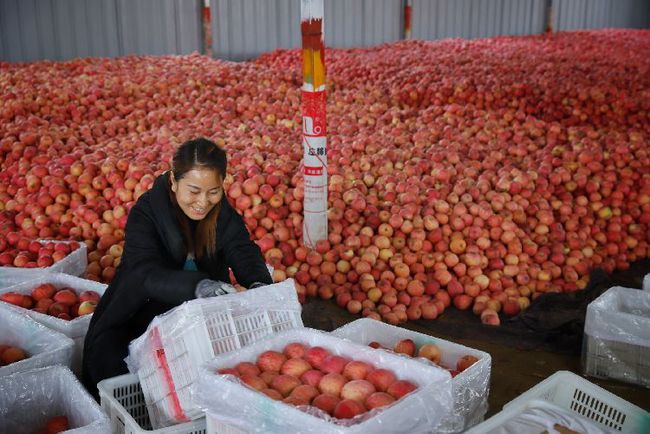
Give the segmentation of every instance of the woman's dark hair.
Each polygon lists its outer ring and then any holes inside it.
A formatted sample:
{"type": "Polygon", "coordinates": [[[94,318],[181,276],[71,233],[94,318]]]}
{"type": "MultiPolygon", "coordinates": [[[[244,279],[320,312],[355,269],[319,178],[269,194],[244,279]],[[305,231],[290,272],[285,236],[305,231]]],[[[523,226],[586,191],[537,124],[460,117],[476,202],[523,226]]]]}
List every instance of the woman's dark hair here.
{"type": "MultiPolygon", "coordinates": [[[[225,151],[213,142],[205,138],[197,138],[183,143],[175,152],[172,162],[172,173],[177,183],[190,171],[194,169],[211,169],[217,171],[219,178],[223,181],[226,175],[227,159],[225,151]]],[[[170,185],[170,197],[176,211],[177,219],[180,225],[187,250],[193,253],[198,260],[206,253],[212,257],[216,252],[216,245],[217,221],[221,207],[220,202],[198,223],[193,237],[188,220],[178,203],[170,185]]]]}

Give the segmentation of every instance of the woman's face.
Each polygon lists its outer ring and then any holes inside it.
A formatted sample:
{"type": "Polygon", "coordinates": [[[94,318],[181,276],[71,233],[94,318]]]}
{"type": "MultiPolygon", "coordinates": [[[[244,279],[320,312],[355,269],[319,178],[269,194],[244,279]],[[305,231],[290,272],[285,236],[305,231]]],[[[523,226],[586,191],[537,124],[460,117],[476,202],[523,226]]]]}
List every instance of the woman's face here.
{"type": "Polygon", "coordinates": [[[175,194],[177,202],[184,213],[192,220],[202,220],[214,207],[221,199],[223,195],[223,179],[216,170],[204,168],[198,168],[188,171],[179,181],[175,180],[173,173],[171,174],[172,186],[172,190],[175,194]]]}

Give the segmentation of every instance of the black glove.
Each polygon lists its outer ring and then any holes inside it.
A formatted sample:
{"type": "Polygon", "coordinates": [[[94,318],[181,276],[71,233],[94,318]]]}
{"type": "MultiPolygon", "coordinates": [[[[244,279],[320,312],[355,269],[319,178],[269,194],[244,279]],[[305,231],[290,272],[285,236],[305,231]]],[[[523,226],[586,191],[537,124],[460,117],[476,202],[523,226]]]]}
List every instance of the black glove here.
{"type": "Polygon", "coordinates": [[[208,279],[203,279],[196,284],[195,294],[196,298],[204,298],[216,296],[236,293],[237,292],[236,288],[232,285],[225,282],[208,279]]]}
{"type": "Polygon", "coordinates": [[[248,289],[252,289],[268,285],[266,283],[258,282],[253,282],[249,287],[248,289]]]}

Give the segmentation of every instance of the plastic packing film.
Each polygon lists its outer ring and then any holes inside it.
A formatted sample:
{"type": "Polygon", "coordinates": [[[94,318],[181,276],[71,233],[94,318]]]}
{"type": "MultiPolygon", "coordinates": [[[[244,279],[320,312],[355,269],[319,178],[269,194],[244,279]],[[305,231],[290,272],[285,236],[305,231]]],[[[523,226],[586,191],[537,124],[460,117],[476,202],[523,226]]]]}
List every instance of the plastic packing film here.
{"type": "Polygon", "coordinates": [[[111,427],[109,419],[68,368],[61,366],[52,366],[17,373],[0,378],[0,432],[14,434],[33,433],[46,427],[48,419],[57,416],[67,416],[71,428],[64,433],[75,434],[111,434],[111,427]]]}
{"type": "MultiPolygon", "coordinates": [[[[30,280],[0,290],[0,294],[10,292],[14,292],[26,295],[30,295],[32,290],[39,285],[46,283],[52,284],[59,289],[66,287],[74,289],[78,295],[82,292],[88,290],[92,290],[96,292],[101,296],[105,291],[108,285],[93,281],[84,279],[71,275],[60,273],[39,272],[33,276],[30,280]]],[[[91,319],[91,315],[86,315],[75,318],[71,320],[65,320],[30,310],[24,310],[24,312],[35,320],[72,338],[84,337],[91,319]]]]}
{"type": "Polygon", "coordinates": [[[273,333],[302,326],[301,311],[293,279],[288,279],[282,282],[234,294],[191,300],[155,318],[150,324],[145,333],[129,344],[129,355],[125,360],[130,372],[137,374],[141,384],[152,426],[157,429],[203,417],[201,409],[194,404],[190,388],[198,376],[200,364],[219,354],[237,350],[273,333]]]}
{"type": "MultiPolygon", "coordinates": [[[[49,328],[61,333],[73,340],[75,344],[72,359],[71,367],[74,372],[80,372],[84,340],[92,315],[90,314],[67,320],[40,313],[35,311],[25,309],[20,311],[25,313],[33,319],[49,328]]],[[[41,271],[35,273],[32,279],[17,284],[0,290],[0,294],[10,292],[14,292],[26,295],[30,295],[32,290],[39,285],[46,283],[50,283],[59,289],[64,287],[68,287],[74,289],[78,295],[85,290],[91,290],[96,292],[102,297],[108,285],[101,283],[62,273],[52,273],[41,271]]]]}
{"type": "MultiPolygon", "coordinates": [[[[455,433],[462,432],[482,421],[488,409],[488,400],[491,370],[491,357],[488,353],[421,333],[394,326],[363,317],[333,331],[333,335],[364,345],[374,341],[387,348],[393,348],[397,342],[403,339],[412,339],[418,348],[427,343],[434,344],[440,348],[442,356],[440,366],[455,369],[458,359],[466,355],[471,355],[477,357],[478,361],[464,371],[452,378],[452,391],[454,398],[454,412],[447,417],[440,426],[436,427],[436,432],[447,433],[455,433]]],[[[434,365],[432,361],[422,358],[413,359],[425,365],[434,365]]]]}
{"type": "Polygon", "coordinates": [[[70,367],[73,351],[74,343],[71,339],[36,322],[20,312],[19,308],[0,302],[0,330],[2,330],[0,345],[7,345],[19,347],[27,353],[28,358],[0,367],[0,376],[10,375],[14,373],[58,364],[70,367]]]}
{"type": "Polygon", "coordinates": [[[650,293],[636,289],[617,287],[612,287],[588,305],[584,329],[585,337],[583,344],[583,365],[587,374],[605,378],[610,377],[650,387],[650,293]]]}
{"type": "MultiPolygon", "coordinates": [[[[87,246],[83,243],[79,243],[80,247],[67,255],[60,261],[55,263],[49,267],[37,268],[23,268],[4,266],[0,267],[0,289],[2,289],[35,278],[41,273],[45,272],[56,273],[62,273],[77,276],[81,276],[85,271],[87,267],[87,246]]],[[[69,243],[69,241],[39,240],[43,244],[48,242],[61,243],[69,243]]]]}
{"type": "Polygon", "coordinates": [[[511,409],[503,412],[503,416],[512,412],[512,417],[500,425],[486,432],[486,434],[538,434],[544,432],[551,434],[563,434],[558,428],[561,427],[580,433],[597,434],[612,434],[619,431],[611,430],[573,412],[559,407],[543,400],[534,400],[529,402],[523,407],[515,410],[511,409]]]}
{"type": "Polygon", "coordinates": [[[646,291],[650,291],[650,273],[646,275],[645,276],[643,280],[643,290],[646,291]]]}
{"type": "Polygon", "coordinates": [[[233,429],[249,432],[282,433],[292,432],[309,433],[365,433],[370,432],[393,433],[423,433],[433,431],[452,410],[451,377],[447,371],[419,363],[411,359],[357,344],[314,329],[303,328],[283,332],[268,337],[236,352],[218,356],[201,367],[199,380],[194,385],[195,400],[208,416],[233,429]],[[323,347],[333,354],[368,363],[376,367],[392,370],[398,379],[410,381],[418,386],[416,390],[396,401],[389,406],[373,410],[346,420],[335,419],[312,406],[293,406],[276,401],[261,393],[245,386],[234,376],[217,374],[217,369],[234,367],[237,363],[247,361],[254,362],[261,353],[268,350],[281,351],[290,342],[298,342],[310,347],[317,346],[323,347]]]}

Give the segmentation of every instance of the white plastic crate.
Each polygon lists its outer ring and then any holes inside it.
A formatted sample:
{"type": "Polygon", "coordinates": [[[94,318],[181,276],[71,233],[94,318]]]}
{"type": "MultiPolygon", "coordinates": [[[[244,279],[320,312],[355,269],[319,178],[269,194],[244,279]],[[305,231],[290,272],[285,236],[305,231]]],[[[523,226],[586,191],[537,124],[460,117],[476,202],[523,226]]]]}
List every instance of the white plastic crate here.
{"type": "Polygon", "coordinates": [[[193,402],[191,387],[198,375],[199,365],[219,354],[240,349],[270,334],[303,326],[301,312],[293,280],[289,279],[283,282],[235,294],[189,301],[154,319],[145,333],[130,344],[127,362],[130,372],[138,374],[153,427],[157,429],[203,417],[203,413],[193,402]]]}
{"type": "Polygon", "coordinates": [[[51,366],[0,377],[0,429],[3,433],[22,434],[33,433],[45,427],[48,419],[55,416],[67,416],[71,429],[64,432],[79,434],[111,434],[111,428],[109,419],[68,368],[61,366],[51,366]]]}
{"type": "Polygon", "coordinates": [[[628,434],[650,432],[650,417],[649,413],[573,373],[566,371],[558,371],[504,406],[503,411],[470,430],[466,434],[478,434],[489,433],[519,414],[525,409],[539,407],[536,403],[540,401],[547,402],[593,422],[603,429],[628,434]]]}
{"type": "Polygon", "coordinates": [[[20,312],[19,308],[0,302],[0,344],[16,346],[22,349],[28,354],[28,358],[0,368],[0,376],[10,375],[14,373],[58,364],[70,367],[74,344],[71,339],[40,324],[20,312]]]}
{"type": "Polygon", "coordinates": [[[367,318],[363,318],[354,321],[333,331],[333,335],[364,345],[374,341],[391,350],[399,340],[406,339],[412,339],[418,348],[422,345],[429,343],[437,345],[442,352],[441,365],[455,370],[457,360],[462,356],[471,355],[480,359],[474,365],[452,378],[452,388],[454,399],[454,413],[463,418],[451,418],[442,426],[438,428],[437,432],[447,432],[451,433],[462,432],[482,421],[488,408],[488,401],[491,367],[491,357],[488,353],[421,333],[394,326],[367,318]]]}
{"type": "MultiPolygon", "coordinates": [[[[0,289],[15,285],[38,277],[44,272],[55,273],[62,273],[76,276],[80,276],[84,274],[87,267],[87,248],[84,242],[79,242],[80,247],[73,251],[60,261],[55,263],[49,267],[31,268],[23,268],[4,266],[0,267],[0,289]]],[[[44,244],[48,242],[61,243],[70,243],[70,241],[42,240],[37,240],[44,244]]]]}
{"type": "Polygon", "coordinates": [[[205,418],[160,429],[153,430],[140,384],[137,376],[133,374],[128,374],[104,380],[97,384],[102,408],[110,418],[114,434],[206,434],[206,422],[205,418]]]}
{"type": "Polygon", "coordinates": [[[206,413],[206,432],[213,434],[247,434],[246,431],[241,430],[235,427],[222,422],[210,413],[206,413]]]}
{"type": "MultiPolygon", "coordinates": [[[[49,328],[61,333],[73,340],[75,344],[72,360],[71,369],[76,373],[80,373],[81,369],[81,362],[83,350],[84,340],[92,315],[90,314],[75,318],[69,321],[26,309],[21,310],[33,319],[49,328]]],[[[32,289],[41,284],[50,283],[59,288],[66,287],[70,287],[76,290],[78,296],[82,291],[91,290],[103,295],[108,285],[97,282],[61,273],[51,273],[41,272],[33,279],[0,290],[0,294],[11,292],[21,293],[27,295],[31,294],[32,289]]]]}
{"type": "Polygon", "coordinates": [[[611,378],[650,387],[650,292],[620,287],[612,287],[588,305],[585,323],[582,359],[584,373],[598,378],[611,378]]]}
{"type": "Polygon", "coordinates": [[[208,421],[208,434],[235,433],[356,433],[379,432],[383,433],[406,432],[414,434],[435,431],[442,421],[452,413],[451,375],[446,370],[389,352],[375,350],[369,347],[340,338],[324,332],[308,328],[300,328],[269,336],[238,351],[218,356],[201,366],[199,379],[193,387],[197,403],[205,410],[208,421]],[[281,351],[290,342],[298,342],[308,346],[321,346],[333,354],[361,361],[393,371],[398,378],[418,385],[418,389],[396,401],[389,406],[369,412],[338,424],[331,418],[318,417],[319,410],[306,406],[305,410],[274,400],[259,392],[242,385],[234,376],[216,374],[217,369],[232,367],[243,361],[255,361],[259,354],[268,350],[281,351]]]}

